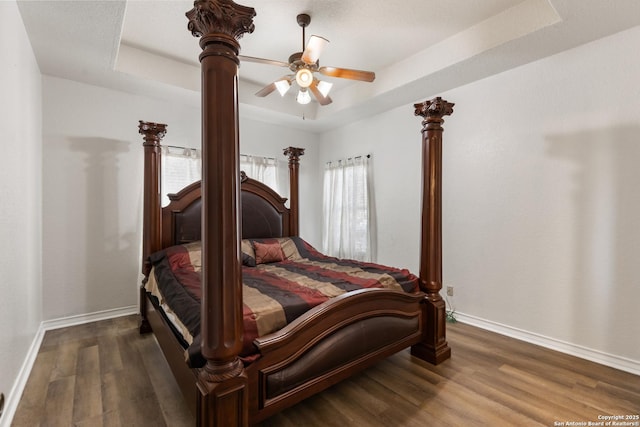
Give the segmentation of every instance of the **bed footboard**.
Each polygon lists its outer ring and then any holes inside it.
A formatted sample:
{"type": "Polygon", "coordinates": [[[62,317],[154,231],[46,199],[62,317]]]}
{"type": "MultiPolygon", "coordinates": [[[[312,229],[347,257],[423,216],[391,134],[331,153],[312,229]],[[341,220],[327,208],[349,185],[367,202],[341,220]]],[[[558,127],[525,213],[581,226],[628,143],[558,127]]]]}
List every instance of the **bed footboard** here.
{"type": "Polygon", "coordinates": [[[262,357],[247,369],[251,390],[258,391],[250,395],[250,422],[258,422],[344,379],[386,357],[420,341],[424,333],[424,294],[410,294],[382,289],[366,289],[341,296],[317,307],[276,333],[259,338],[254,342],[259,349],[262,357]]]}

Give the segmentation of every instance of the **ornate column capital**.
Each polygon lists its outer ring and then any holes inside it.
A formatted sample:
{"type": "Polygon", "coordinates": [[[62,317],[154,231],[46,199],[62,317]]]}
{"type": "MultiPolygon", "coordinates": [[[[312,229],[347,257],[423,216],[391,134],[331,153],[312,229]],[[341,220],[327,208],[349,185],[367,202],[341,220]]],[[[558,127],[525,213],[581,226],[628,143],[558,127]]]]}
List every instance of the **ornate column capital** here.
{"type": "Polygon", "coordinates": [[[305,148],[289,147],[288,147],[283,150],[283,154],[289,158],[289,163],[292,164],[298,164],[300,156],[304,155],[305,148]]]}
{"type": "Polygon", "coordinates": [[[147,122],[140,120],[139,123],[139,133],[143,135],[144,142],[142,146],[158,146],[163,138],[166,134],[167,125],[165,124],[151,122],[147,122]]]}
{"type": "Polygon", "coordinates": [[[415,111],[415,115],[423,117],[424,119],[422,123],[425,126],[431,123],[442,124],[444,116],[453,114],[453,108],[455,104],[442,99],[441,97],[437,97],[431,100],[427,100],[421,103],[414,104],[415,111]]]}
{"type": "Polygon", "coordinates": [[[188,28],[195,37],[203,37],[212,34],[223,34],[238,40],[246,33],[252,33],[254,30],[253,18],[256,14],[255,9],[248,7],[239,5],[230,0],[194,0],[194,8],[187,12],[186,15],[189,20],[188,28]]]}

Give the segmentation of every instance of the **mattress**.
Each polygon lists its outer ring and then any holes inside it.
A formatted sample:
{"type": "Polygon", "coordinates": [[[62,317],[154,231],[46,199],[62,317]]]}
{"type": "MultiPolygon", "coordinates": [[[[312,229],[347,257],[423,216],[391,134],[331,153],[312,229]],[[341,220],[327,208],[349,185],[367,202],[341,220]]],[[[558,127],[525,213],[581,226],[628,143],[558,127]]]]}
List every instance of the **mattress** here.
{"type": "MultiPolygon", "coordinates": [[[[255,357],[257,350],[253,344],[253,339],[277,331],[310,309],[332,298],[351,291],[369,288],[383,288],[414,292],[418,292],[418,278],[407,270],[370,263],[335,258],[323,255],[300,237],[249,239],[242,241],[242,278],[244,335],[241,356],[248,361],[255,357]]],[[[199,355],[200,344],[201,256],[200,241],[187,244],[173,246],[153,254],[150,258],[153,268],[145,287],[178,333],[185,347],[188,362],[193,367],[200,367],[205,360],[199,355]]]]}

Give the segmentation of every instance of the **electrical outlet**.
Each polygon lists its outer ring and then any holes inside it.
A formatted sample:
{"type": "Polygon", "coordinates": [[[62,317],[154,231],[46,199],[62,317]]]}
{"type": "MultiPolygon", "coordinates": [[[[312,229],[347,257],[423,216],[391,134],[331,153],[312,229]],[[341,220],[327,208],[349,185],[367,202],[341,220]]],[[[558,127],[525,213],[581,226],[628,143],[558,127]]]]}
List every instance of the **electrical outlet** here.
{"type": "Polygon", "coordinates": [[[454,290],[453,286],[447,286],[446,290],[447,296],[454,296],[454,290]]]}

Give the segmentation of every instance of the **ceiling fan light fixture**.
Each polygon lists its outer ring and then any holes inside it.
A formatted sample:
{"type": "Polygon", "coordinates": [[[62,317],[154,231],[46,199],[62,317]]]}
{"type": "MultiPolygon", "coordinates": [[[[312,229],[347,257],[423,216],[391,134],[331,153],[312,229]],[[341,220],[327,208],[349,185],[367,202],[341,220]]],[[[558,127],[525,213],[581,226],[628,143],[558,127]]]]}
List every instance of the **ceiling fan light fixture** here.
{"type": "Polygon", "coordinates": [[[305,68],[302,68],[297,71],[296,76],[296,81],[298,85],[302,88],[307,88],[312,84],[313,80],[313,74],[309,69],[305,68]]]}
{"type": "Polygon", "coordinates": [[[260,89],[255,95],[261,97],[265,97],[277,90],[283,96],[289,91],[290,87],[296,85],[299,90],[295,97],[297,102],[301,104],[307,104],[313,100],[317,101],[319,105],[324,106],[332,103],[332,99],[328,96],[333,84],[329,82],[324,82],[315,77],[315,73],[331,78],[337,78],[369,82],[375,81],[375,72],[359,70],[319,65],[319,57],[329,41],[321,36],[312,35],[306,44],[305,29],[311,21],[310,15],[303,13],[297,16],[297,23],[302,29],[302,52],[296,52],[289,56],[288,62],[238,55],[242,61],[254,62],[288,68],[290,73],[260,89]]]}
{"type": "Polygon", "coordinates": [[[326,81],[319,81],[317,85],[318,91],[325,97],[327,97],[333,85],[334,84],[326,81]]]}
{"type": "Polygon", "coordinates": [[[311,97],[308,91],[304,88],[299,91],[299,92],[296,98],[296,101],[300,104],[304,105],[309,103],[311,101],[311,97]]]}
{"type": "Polygon", "coordinates": [[[287,80],[280,80],[275,82],[276,89],[277,89],[281,96],[284,96],[288,91],[291,85],[289,81],[287,80]]]}

